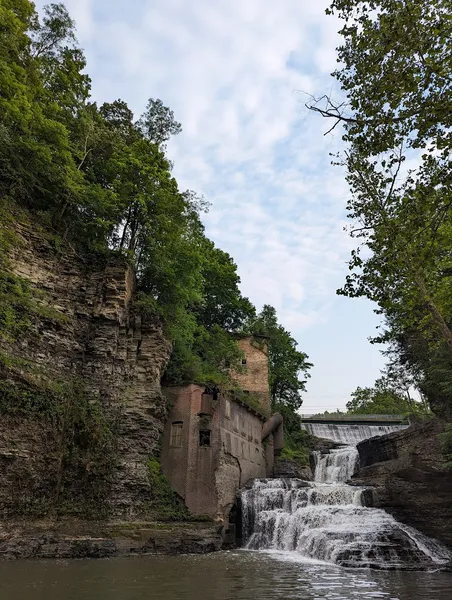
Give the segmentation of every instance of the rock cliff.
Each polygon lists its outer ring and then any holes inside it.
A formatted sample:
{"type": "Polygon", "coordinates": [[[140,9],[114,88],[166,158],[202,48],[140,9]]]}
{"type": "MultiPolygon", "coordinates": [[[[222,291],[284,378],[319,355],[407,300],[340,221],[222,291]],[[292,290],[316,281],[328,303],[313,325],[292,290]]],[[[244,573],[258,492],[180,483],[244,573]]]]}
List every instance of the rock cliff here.
{"type": "MultiPolygon", "coordinates": [[[[27,302],[34,304],[33,326],[25,329],[23,334],[0,339],[0,520],[49,516],[75,515],[79,518],[97,518],[130,520],[152,516],[155,494],[149,481],[148,458],[157,454],[167,410],[166,401],[160,390],[160,378],[169,358],[171,348],[157,319],[145,318],[134,307],[134,275],[121,257],[88,264],[67,246],[63,252],[47,232],[26,221],[14,224],[13,241],[8,250],[8,273],[28,291],[27,302]]],[[[23,306],[15,311],[26,312],[23,306]]]]}
{"type": "Polygon", "coordinates": [[[394,515],[398,520],[417,529],[427,535],[437,539],[452,547],[452,472],[445,469],[438,436],[444,426],[438,419],[426,423],[413,425],[405,430],[366,440],[358,444],[360,460],[360,470],[353,478],[355,483],[373,486],[373,505],[384,509],[394,515]]]}

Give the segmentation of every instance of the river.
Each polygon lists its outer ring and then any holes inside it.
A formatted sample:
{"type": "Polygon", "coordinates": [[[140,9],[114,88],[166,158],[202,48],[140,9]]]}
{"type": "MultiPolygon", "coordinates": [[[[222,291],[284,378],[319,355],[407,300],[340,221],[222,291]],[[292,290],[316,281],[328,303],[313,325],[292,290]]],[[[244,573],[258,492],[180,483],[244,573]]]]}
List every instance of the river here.
{"type": "Polygon", "coordinates": [[[98,560],[0,562],[0,600],[293,600],[305,600],[325,598],[332,600],[358,600],[375,598],[393,600],[415,600],[419,599],[448,600],[452,599],[452,573],[380,571],[341,568],[328,564],[302,561],[296,554],[256,552],[242,550],[198,556],[155,556],[98,560]]]}

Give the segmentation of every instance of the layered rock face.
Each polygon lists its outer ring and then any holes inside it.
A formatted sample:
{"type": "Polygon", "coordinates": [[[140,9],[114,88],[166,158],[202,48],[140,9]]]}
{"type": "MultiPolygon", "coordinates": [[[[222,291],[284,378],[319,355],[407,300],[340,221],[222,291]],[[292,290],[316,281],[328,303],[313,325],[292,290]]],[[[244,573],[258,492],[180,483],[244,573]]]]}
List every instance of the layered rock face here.
{"type": "Polygon", "coordinates": [[[445,460],[441,452],[438,435],[443,429],[443,425],[438,419],[422,424],[416,424],[402,431],[366,440],[358,444],[360,460],[360,471],[353,477],[354,483],[373,486],[373,505],[384,509],[398,520],[419,530],[429,536],[437,539],[452,547],[452,473],[443,467],[445,460]]]}
{"type": "Polygon", "coordinates": [[[49,238],[28,225],[17,225],[15,232],[18,243],[10,250],[9,263],[13,273],[30,283],[33,293],[49,314],[44,310],[34,331],[16,340],[0,340],[0,355],[7,358],[0,363],[0,395],[16,390],[22,404],[20,409],[1,411],[0,427],[0,520],[47,515],[56,511],[83,517],[101,514],[110,519],[133,519],[147,514],[152,497],[148,475],[148,459],[157,452],[168,407],[160,389],[160,378],[170,356],[170,347],[157,320],[143,319],[133,307],[134,276],[122,259],[101,264],[86,264],[73,252],[58,253],[49,238]],[[97,462],[102,450],[90,460],[90,448],[82,427],[83,415],[75,417],[68,441],[65,420],[77,401],[77,387],[83,395],[85,411],[93,411],[91,438],[106,439],[113,455],[104,455],[102,470],[97,462]],[[52,414],[47,409],[44,381],[62,386],[61,402],[52,414]],[[84,458],[76,468],[67,461],[68,448],[74,453],[82,449],[84,458]],[[43,406],[38,410],[32,405],[39,390],[43,406]],[[64,384],[70,387],[66,406],[64,384]],[[96,414],[91,407],[95,405],[100,407],[96,414]]]}
{"type": "Polygon", "coordinates": [[[285,479],[286,478],[295,478],[307,481],[313,480],[313,474],[312,470],[310,466],[301,466],[297,461],[281,458],[276,458],[275,463],[274,474],[275,478],[285,479]]]}

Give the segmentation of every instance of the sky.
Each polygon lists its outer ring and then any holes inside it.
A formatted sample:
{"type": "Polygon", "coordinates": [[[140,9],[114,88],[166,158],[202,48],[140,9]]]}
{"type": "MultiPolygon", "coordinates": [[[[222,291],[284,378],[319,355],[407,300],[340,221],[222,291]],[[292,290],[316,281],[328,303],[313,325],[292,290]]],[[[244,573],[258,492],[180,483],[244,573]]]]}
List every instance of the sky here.
{"type": "MultiPolygon", "coordinates": [[[[260,309],[264,303],[274,305],[281,322],[314,364],[301,411],[306,414],[344,408],[354,388],[373,384],[384,364],[378,348],[368,342],[379,322],[370,302],[335,295],[348,271],[347,260],[354,243],[343,229],[347,223],[345,206],[349,193],[341,167],[332,166],[330,154],[341,150],[340,129],[324,136],[329,126],[325,120],[305,108],[309,95],[341,94],[331,73],[335,68],[340,22],[324,12],[329,2],[317,0],[207,0],[66,0],[65,5],[76,22],[78,40],[86,55],[94,100],[101,102],[123,98],[138,117],[150,97],[159,98],[173,110],[184,131],[168,143],[168,155],[174,163],[173,171],[181,189],[191,189],[203,195],[212,205],[203,219],[207,235],[221,248],[231,254],[238,266],[242,292],[260,309]]],[[[46,2],[38,1],[36,5],[39,10],[46,2]]]]}

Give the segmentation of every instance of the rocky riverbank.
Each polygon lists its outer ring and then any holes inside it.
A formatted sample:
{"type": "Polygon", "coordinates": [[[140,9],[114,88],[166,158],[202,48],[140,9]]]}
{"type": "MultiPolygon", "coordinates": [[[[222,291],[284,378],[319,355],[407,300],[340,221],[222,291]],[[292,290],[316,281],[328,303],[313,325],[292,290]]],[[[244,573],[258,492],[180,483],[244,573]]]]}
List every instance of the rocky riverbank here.
{"type": "Polygon", "coordinates": [[[223,542],[223,527],[210,522],[161,523],[151,522],[90,523],[85,521],[69,520],[56,523],[48,520],[32,522],[10,522],[0,524],[0,559],[33,559],[102,558],[116,556],[152,554],[201,554],[220,550],[223,542]]]}

